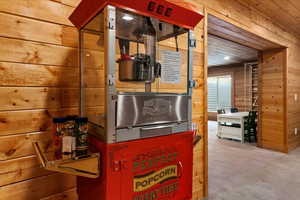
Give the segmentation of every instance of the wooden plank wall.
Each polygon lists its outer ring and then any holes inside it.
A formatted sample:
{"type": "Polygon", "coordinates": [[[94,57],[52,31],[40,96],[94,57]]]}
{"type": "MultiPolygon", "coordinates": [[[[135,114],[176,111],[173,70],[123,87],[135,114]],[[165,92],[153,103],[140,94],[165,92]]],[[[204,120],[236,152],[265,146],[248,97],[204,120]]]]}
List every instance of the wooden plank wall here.
{"type": "MultiPolygon", "coordinates": [[[[283,80],[283,90],[282,90],[285,101],[282,106],[286,112],[281,113],[284,117],[281,123],[285,124],[283,130],[284,138],[288,141],[285,148],[290,151],[300,146],[300,134],[296,135],[294,133],[294,128],[298,128],[299,131],[300,123],[299,117],[300,111],[299,97],[297,101],[292,98],[295,94],[299,96],[300,92],[300,79],[299,68],[300,62],[299,58],[300,48],[300,41],[297,35],[288,32],[275,23],[274,19],[268,17],[251,5],[245,0],[190,0],[196,4],[203,6],[207,13],[232,24],[250,33],[254,34],[275,44],[286,47],[288,54],[286,62],[287,62],[287,68],[283,69],[283,73],[287,73],[283,80]]],[[[238,36],[247,44],[249,42],[247,34],[238,36]]],[[[234,31],[229,32],[229,34],[239,34],[234,31]]],[[[206,140],[204,148],[207,149],[207,142],[206,140]]],[[[205,194],[207,194],[207,188],[204,187],[205,194]]],[[[276,121],[276,116],[271,117],[276,121]]],[[[207,178],[205,181],[205,185],[207,185],[207,178]]],[[[207,171],[206,167],[203,171],[207,171]]],[[[264,48],[259,50],[265,50],[264,48]]],[[[235,37],[239,35],[234,35],[235,37]]]]}
{"type": "Polygon", "coordinates": [[[50,126],[52,117],[61,115],[78,113],[78,88],[79,82],[78,78],[76,30],[67,19],[78,1],[66,0],[59,1],[41,0],[12,0],[10,1],[0,1],[0,110],[0,199],[29,200],[41,199],[54,200],[60,199],[69,200],[76,200],[75,190],[76,184],[76,177],[54,173],[40,169],[32,147],[32,141],[41,141],[44,151],[52,151],[50,126]]]}
{"type": "Polygon", "coordinates": [[[287,83],[287,94],[286,98],[287,108],[287,116],[286,116],[288,121],[287,128],[287,142],[288,150],[289,152],[295,149],[300,146],[300,136],[299,132],[300,122],[300,103],[299,99],[300,91],[300,58],[299,60],[300,46],[298,45],[293,45],[287,49],[288,54],[287,61],[287,65],[288,65],[286,81],[287,83]],[[299,129],[297,133],[295,133],[295,129],[299,129]],[[296,95],[296,100],[295,98],[296,95]]]}
{"type": "MultiPolygon", "coordinates": [[[[14,0],[9,2],[0,1],[0,77],[0,93],[2,97],[0,103],[0,199],[6,199],[10,198],[19,200],[34,199],[54,200],[56,199],[73,200],[77,199],[75,177],[48,172],[40,168],[36,159],[32,146],[32,141],[40,141],[43,145],[44,151],[52,151],[50,126],[52,117],[61,115],[78,113],[78,86],[79,82],[78,75],[78,35],[77,31],[67,19],[79,0],[63,0],[59,1],[43,0],[14,0]]],[[[86,35],[88,57],[87,61],[89,67],[86,72],[88,83],[87,96],[91,97],[87,103],[92,112],[103,112],[103,101],[99,101],[103,96],[103,82],[99,80],[103,77],[103,63],[101,59],[103,48],[95,45],[93,35],[86,35]]],[[[204,23],[202,22],[195,31],[198,43],[194,58],[195,63],[194,78],[198,80],[199,88],[194,90],[195,96],[193,100],[193,119],[201,129],[203,125],[203,96],[202,88],[204,75],[203,70],[204,55],[203,50],[203,29],[204,23]]],[[[194,193],[196,199],[203,196],[204,173],[202,160],[204,143],[203,139],[195,148],[194,167],[194,193]]],[[[159,91],[175,91],[182,90],[187,86],[184,80],[178,89],[177,85],[159,84],[159,91]]],[[[124,90],[130,88],[134,91],[141,89],[135,84],[122,85],[118,82],[119,90],[124,90]]],[[[174,48],[168,41],[162,44],[166,48],[174,48]]],[[[183,45],[182,53],[186,56],[186,44],[179,42],[183,45]]]]}
{"type": "Polygon", "coordinates": [[[285,75],[284,71],[286,67],[286,58],[287,54],[286,50],[282,49],[275,49],[277,50],[264,51],[262,55],[262,61],[260,69],[260,80],[259,84],[260,90],[260,97],[259,101],[261,105],[260,120],[260,140],[259,142],[263,148],[271,149],[283,152],[287,152],[286,136],[285,127],[286,122],[285,115],[285,82],[284,84],[285,75]]]}
{"type": "MultiPolygon", "coordinates": [[[[236,64],[234,65],[219,66],[213,67],[209,67],[208,70],[208,77],[230,75],[232,76],[233,86],[232,95],[233,99],[232,103],[232,107],[238,108],[239,111],[247,111],[251,110],[252,106],[252,104],[251,99],[249,99],[245,92],[245,86],[248,92],[251,88],[251,85],[245,81],[245,77],[244,66],[243,64],[236,64]]],[[[212,114],[211,113],[209,119],[216,119],[216,113],[212,114]]],[[[249,69],[248,71],[247,69],[246,74],[248,81],[249,81],[249,69]]]]}
{"type": "MultiPolygon", "coordinates": [[[[0,199],[29,200],[41,199],[48,200],[54,200],[58,199],[71,200],[76,199],[75,186],[75,177],[46,172],[39,168],[31,146],[31,142],[37,140],[43,141],[45,150],[51,150],[51,144],[48,127],[52,116],[78,112],[77,39],[77,32],[67,18],[80,0],[10,0],[0,2],[0,91],[1,97],[0,110],[0,152],[1,156],[0,167],[0,199]]],[[[237,26],[271,41],[288,47],[288,76],[289,80],[287,91],[289,97],[296,93],[300,94],[299,81],[299,57],[300,49],[299,40],[293,35],[280,28],[274,22],[243,1],[235,0],[191,0],[207,13],[214,15],[237,26]]],[[[195,91],[194,112],[194,119],[199,123],[200,133],[204,138],[195,149],[194,196],[195,200],[207,195],[207,141],[206,126],[205,87],[206,68],[203,68],[205,61],[205,54],[207,46],[203,37],[207,34],[203,32],[196,36],[200,43],[201,54],[195,76],[199,76],[198,87],[195,91]]],[[[291,134],[295,127],[300,128],[300,122],[298,118],[300,111],[299,101],[295,102],[289,102],[288,111],[289,147],[293,148],[299,145],[299,137],[291,134]]],[[[203,24],[198,27],[202,31],[208,28],[203,24]]]]}

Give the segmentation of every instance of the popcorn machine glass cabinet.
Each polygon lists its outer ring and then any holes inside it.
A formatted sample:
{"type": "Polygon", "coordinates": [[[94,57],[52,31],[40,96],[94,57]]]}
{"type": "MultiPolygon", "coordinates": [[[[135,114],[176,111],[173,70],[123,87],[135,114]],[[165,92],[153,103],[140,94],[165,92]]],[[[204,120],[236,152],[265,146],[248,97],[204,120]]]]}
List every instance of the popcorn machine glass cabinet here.
{"type": "MultiPolygon", "coordinates": [[[[174,91],[174,93],[186,93],[187,75],[187,66],[188,30],[159,20],[155,18],[140,15],[124,10],[117,8],[115,14],[115,25],[110,24],[110,22],[105,23],[106,17],[103,11],[91,20],[81,31],[81,50],[82,54],[81,64],[85,67],[84,75],[86,80],[84,85],[88,88],[96,86],[100,88],[104,86],[104,72],[108,66],[105,63],[106,56],[108,60],[112,58],[115,60],[115,72],[116,90],[120,92],[164,92],[168,89],[177,88],[181,88],[181,90],[174,91]],[[106,44],[104,34],[107,25],[113,27],[107,27],[115,30],[115,51],[111,52],[112,47],[106,44]],[[96,78],[97,74],[101,75],[96,78]],[[102,80],[94,80],[100,78],[102,80]]],[[[107,37],[112,37],[108,32],[107,37]]]]}
{"type": "MultiPolygon", "coordinates": [[[[187,77],[184,73],[186,68],[183,67],[184,62],[184,48],[186,51],[187,43],[187,30],[181,28],[177,26],[166,23],[154,18],[139,15],[118,9],[116,17],[117,57],[117,67],[118,74],[117,78],[120,82],[116,87],[121,91],[126,91],[126,88],[135,88],[137,92],[166,92],[162,89],[170,89],[167,84],[176,84],[178,88],[180,87],[187,88],[183,86],[187,82],[182,76],[187,77]],[[134,82],[135,87],[129,87],[134,84],[124,82],[134,82]]],[[[184,93],[187,91],[178,91],[175,93],[184,93]]]]}
{"type": "Polygon", "coordinates": [[[135,94],[158,95],[164,94],[179,95],[187,95],[189,90],[188,85],[191,78],[189,73],[188,60],[189,41],[188,38],[189,33],[188,29],[164,22],[156,18],[140,15],[129,11],[114,7],[112,12],[107,7],[95,17],[80,31],[81,71],[81,115],[89,117],[89,120],[104,128],[108,124],[104,121],[109,118],[106,116],[108,111],[114,113],[112,105],[111,110],[108,104],[112,100],[114,95],[127,94],[135,94]]]}

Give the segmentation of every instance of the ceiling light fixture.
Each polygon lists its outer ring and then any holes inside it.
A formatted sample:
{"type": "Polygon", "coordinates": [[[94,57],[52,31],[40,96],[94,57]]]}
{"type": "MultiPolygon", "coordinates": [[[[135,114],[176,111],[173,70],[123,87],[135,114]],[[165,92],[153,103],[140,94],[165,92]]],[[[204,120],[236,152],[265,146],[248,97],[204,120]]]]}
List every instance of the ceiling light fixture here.
{"type": "Polygon", "coordinates": [[[131,16],[127,14],[125,15],[121,18],[127,21],[132,21],[134,18],[131,16]]]}
{"type": "Polygon", "coordinates": [[[230,56],[226,56],[225,55],[224,60],[230,60],[231,59],[230,56]]]}

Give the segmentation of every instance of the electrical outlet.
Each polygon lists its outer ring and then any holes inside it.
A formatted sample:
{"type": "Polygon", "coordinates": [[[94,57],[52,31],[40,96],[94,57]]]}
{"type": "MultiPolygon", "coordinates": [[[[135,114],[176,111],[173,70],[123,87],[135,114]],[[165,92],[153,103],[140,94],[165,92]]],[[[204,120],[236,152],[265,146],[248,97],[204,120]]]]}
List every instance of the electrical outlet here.
{"type": "Polygon", "coordinates": [[[296,127],[294,130],[294,134],[297,135],[298,135],[298,129],[296,127]]]}

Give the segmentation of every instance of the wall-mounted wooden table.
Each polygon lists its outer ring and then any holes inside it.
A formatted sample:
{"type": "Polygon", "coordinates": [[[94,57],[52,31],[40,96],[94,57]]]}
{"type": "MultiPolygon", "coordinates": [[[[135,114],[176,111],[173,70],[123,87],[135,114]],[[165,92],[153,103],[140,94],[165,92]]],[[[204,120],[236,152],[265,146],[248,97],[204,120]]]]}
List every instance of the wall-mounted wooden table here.
{"type": "Polygon", "coordinates": [[[63,173],[91,178],[95,178],[99,177],[100,171],[99,172],[100,166],[99,168],[100,162],[100,154],[98,153],[91,153],[85,156],[81,157],[56,160],[54,158],[54,153],[52,152],[48,154],[46,154],[42,152],[38,142],[34,142],[33,145],[37,155],[38,159],[42,166],[43,167],[47,170],[63,173]]]}

